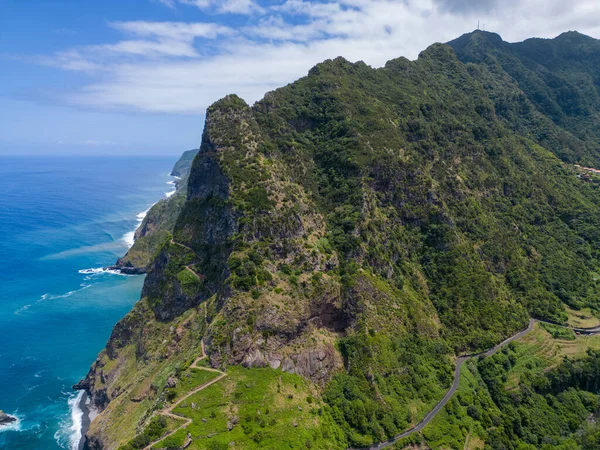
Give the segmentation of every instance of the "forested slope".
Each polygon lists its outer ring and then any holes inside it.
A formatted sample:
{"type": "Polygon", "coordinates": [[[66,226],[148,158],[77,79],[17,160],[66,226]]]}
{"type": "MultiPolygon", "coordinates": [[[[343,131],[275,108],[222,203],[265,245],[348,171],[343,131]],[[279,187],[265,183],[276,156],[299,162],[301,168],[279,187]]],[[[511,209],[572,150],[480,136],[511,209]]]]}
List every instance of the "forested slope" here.
{"type": "MultiPolygon", "coordinates": [[[[413,61],[399,57],[378,69],[339,58],[316,65],[306,77],[270,93],[251,107],[233,94],[209,107],[200,150],[192,165],[186,200],[169,239],[165,240],[149,270],[140,303],[118,326],[87,378],[87,387],[104,411],[93,424],[88,438],[94,447],[114,448],[142,430],[154,410],[167,401],[167,377],[182,374],[202,336],[212,365],[226,371],[231,366],[296,373],[308,379],[316,396],[304,407],[314,415],[310,442],[321,448],[367,445],[387,439],[414,424],[442,397],[452,381],[454,356],[486,349],[525,327],[530,316],[561,322],[566,319],[564,306],[600,308],[596,281],[600,246],[600,192],[597,186],[580,179],[570,163],[596,164],[600,160],[596,122],[598,66],[594,64],[598,40],[569,34],[548,43],[504,44],[497,36],[477,32],[446,45],[434,44],[413,61]],[[137,426],[107,431],[117,413],[126,409],[137,412],[137,426]],[[139,383],[152,386],[130,400],[139,383]],[[582,53],[580,41],[589,42],[590,51],[582,53]],[[132,371],[148,374],[136,382],[132,371]],[[549,52],[530,50],[539,45],[549,52]]],[[[284,425],[268,427],[253,412],[237,417],[236,401],[244,402],[249,391],[227,398],[220,412],[233,427],[245,425],[235,448],[260,448],[261,443],[287,439],[284,425]]],[[[192,449],[227,443],[228,436],[222,432],[192,435],[192,449]]]]}

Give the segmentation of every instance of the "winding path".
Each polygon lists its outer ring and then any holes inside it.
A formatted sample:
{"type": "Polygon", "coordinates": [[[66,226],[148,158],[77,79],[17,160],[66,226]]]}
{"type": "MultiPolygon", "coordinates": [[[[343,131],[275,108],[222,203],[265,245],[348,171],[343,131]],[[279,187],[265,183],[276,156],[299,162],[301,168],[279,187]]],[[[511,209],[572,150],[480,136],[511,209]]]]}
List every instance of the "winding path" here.
{"type": "Polygon", "coordinates": [[[178,420],[184,419],[184,421],[181,425],[147,446],[143,450],[149,450],[157,444],[161,442],[181,429],[187,427],[193,422],[192,419],[187,418],[174,414],[173,410],[181,404],[184,400],[226,377],[227,374],[219,370],[211,368],[198,366],[196,364],[207,357],[204,347],[204,342],[201,340],[201,347],[202,355],[193,362],[189,367],[192,368],[217,373],[220,375],[215,378],[194,389],[181,398],[176,402],[170,406],[161,410],[158,414],[178,420]]]}
{"type": "MultiPolygon", "coordinates": [[[[174,245],[178,245],[192,252],[198,258],[200,258],[198,254],[195,251],[195,250],[188,246],[179,242],[174,241],[174,239],[171,239],[170,243],[174,245]]],[[[201,280],[203,278],[191,267],[193,267],[195,263],[190,264],[183,266],[196,277],[196,278],[201,280]]]]}
{"type": "MultiPolygon", "coordinates": [[[[493,355],[503,347],[513,341],[523,337],[533,330],[536,323],[548,323],[554,325],[562,326],[580,334],[592,335],[600,332],[600,326],[589,328],[579,328],[562,325],[538,319],[530,319],[528,327],[505,340],[487,351],[475,354],[457,357],[453,384],[449,390],[442,399],[417,425],[402,433],[391,438],[387,441],[375,444],[365,449],[370,450],[377,450],[385,448],[395,443],[400,440],[423,430],[441,410],[455,393],[459,386],[461,368],[464,363],[470,359],[482,356],[488,357],[493,355]]],[[[358,450],[353,447],[348,450],[358,450]]]]}
{"type": "Polygon", "coordinates": [[[200,257],[194,249],[182,243],[176,241],[172,238],[170,241],[171,244],[180,246],[192,252],[196,257],[200,258],[200,257]]]}

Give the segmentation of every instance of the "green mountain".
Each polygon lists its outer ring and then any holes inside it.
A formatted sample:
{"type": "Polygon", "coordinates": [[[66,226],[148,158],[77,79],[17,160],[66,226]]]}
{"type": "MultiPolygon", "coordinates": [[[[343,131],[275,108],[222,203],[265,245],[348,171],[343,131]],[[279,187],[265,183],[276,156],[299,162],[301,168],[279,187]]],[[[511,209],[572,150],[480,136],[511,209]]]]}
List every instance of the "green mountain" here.
{"type": "Polygon", "coordinates": [[[175,164],[170,174],[177,177],[181,178],[185,178],[189,173],[192,163],[199,149],[193,149],[184,152],[179,159],[175,164]]]}
{"type": "Polygon", "coordinates": [[[463,35],[449,44],[456,52],[462,62],[469,64],[474,76],[478,78],[494,103],[496,114],[517,132],[528,135],[553,151],[558,157],[567,162],[582,162],[589,165],[600,165],[598,158],[598,137],[600,121],[598,114],[600,110],[600,76],[597,68],[600,63],[600,41],[576,32],[564,33],[554,39],[529,39],[523,42],[513,44],[504,42],[497,34],[480,32],[463,35]],[[521,97],[515,98],[519,89],[521,97]]]}
{"type": "MultiPolygon", "coordinates": [[[[600,311],[598,284],[600,240],[600,192],[572,163],[600,167],[598,115],[599,41],[571,32],[557,38],[509,44],[491,33],[475,32],[448,43],[431,45],[415,62],[399,57],[378,69],[339,58],[316,65],[305,78],[269,93],[252,107],[232,94],[209,107],[201,145],[190,171],[186,197],[172,230],[168,230],[150,265],[140,301],[115,328],[109,342],[79,387],[87,390],[98,413],[87,434],[90,449],[144,448],[166,435],[154,448],[340,448],[368,446],[389,439],[416,424],[440,401],[453,383],[456,356],[484,351],[525,328],[531,316],[562,324],[575,310],[600,311]],[[197,361],[204,342],[207,358],[197,361]],[[201,368],[206,363],[219,372],[201,368]]],[[[599,403],[596,392],[598,353],[585,354],[583,343],[570,356],[584,354],[578,363],[557,362],[562,384],[554,380],[549,359],[526,368],[516,394],[504,395],[510,373],[528,355],[513,343],[500,354],[469,365],[473,380],[441,411],[455,434],[493,448],[539,448],[545,441],[572,448],[586,448],[578,430],[599,403]],[[543,427],[544,402],[556,405],[557,417],[543,427]]],[[[439,448],[465,448],[464,438],[436,447],[434,433],[428,428],[396,446],[417,444],[439,448]]],[[[593,442],[594,429],[584,435],[593,442]]]]}

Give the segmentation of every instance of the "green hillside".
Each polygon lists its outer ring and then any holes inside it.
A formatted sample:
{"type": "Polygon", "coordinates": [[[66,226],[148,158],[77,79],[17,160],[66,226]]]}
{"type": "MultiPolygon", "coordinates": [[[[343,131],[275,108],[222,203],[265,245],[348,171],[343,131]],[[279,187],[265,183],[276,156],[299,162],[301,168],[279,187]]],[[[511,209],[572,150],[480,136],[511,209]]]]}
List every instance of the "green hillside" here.
{"type": "MultiPolygon", "coordinates": [[[[275,425],[244,408],[256,392],[250,386],[258,368],[292,396],[311,392],[313,417],[299,435],[307,448],[362,447],[387,440],[418,423],[439,401],[452,385],[456,356],[486,350],[526,327],[531,316],[561,323],[568,319],[567,310],[599,311],[600,192],[598,186],[581,178],[572,163],[600,167],[598,112],[598,41],[570,32],[551,41],[530,40],[520,44],[506,44],[496,35],[476,31],[448,44],[434,44],[413,61],[398,58],[377,69],[340,58],[316,65],[305,78],[269,93],[252,107],[232,94],[209,107],[200,150],[191,167],[187,196],[169,238],[159,247],[149,268],[140,303],[118,326],[85,382],[101,412],[87,435],[92,448],[116,448],[143,432],[153,413],[168,405],[167,376],[180,377],[203,338],[211,365],[227,373],[229,377],[210,388],[221,402],[211,410],[228,429],[200,424],[204,412],[182,411],[194,424],[179,433],[179,445],[190,439],[191,448],[223,448],[231,434],[230,448],[274,448],[307,417],[294,417],[284,403],[273,406],[275,425]],[[111,429],[124,410],[137,419],[111,429]],[[143,384],[150,386],[138,402],[129,394],[143,384]],[[287,373],[299,375],[308,383],[301,387],[287,373]]],[[[478,375],[486,385],[499,412],[491,419],[498,437],[482,425],[476,441],[495,449],[516,448],[518,442],[540,445],[545,428],[518,427],[499,384],[512,361],[510,352],[478,363],[478,375]]],[[[567,420],[570,434],[576,431],[596,404],[595,384],[572,379],[558,388],[547,374],[550,385],[523,383],[517,389],[534,390],[536,403],[545,395],[560,395],[556,421],[567,420]],[[578,400],[577,411],[567,408],[578,400]]],[[[564,373],[584,373],[591,380],[598,355],[592,353],[583,367],[565,366],[564,373]]],[[[277,400],[274,382],[261,390],[277,400]]],[[[575,438],[568,448],[585,448],[575,438]]],[[[302,448],[297,439],[288,448],[302,448]]]]}

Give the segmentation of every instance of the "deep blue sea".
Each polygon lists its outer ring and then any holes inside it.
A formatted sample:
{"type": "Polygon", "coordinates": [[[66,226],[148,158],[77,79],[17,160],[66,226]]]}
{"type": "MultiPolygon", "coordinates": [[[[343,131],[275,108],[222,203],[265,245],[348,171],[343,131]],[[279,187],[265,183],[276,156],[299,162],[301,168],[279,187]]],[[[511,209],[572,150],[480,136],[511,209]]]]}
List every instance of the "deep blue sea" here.
{"type": "Polygon", "coordinates": [[[144,277],[101,273],[79,273],[85,269],[97,268],[111,264],[126,251],[143,212],[173,189],[168,174],[177,157],[0,157],[0,409],[19,418],[18,424],[10,427],[0,427],[0,449],[23,450],[71,449],[79,442],[81,413],[75,406],[77,394],[70,387],[85,375],[89,367],[105,344],[115,323],[126,314],[139,297],[144,277]]]}

